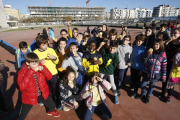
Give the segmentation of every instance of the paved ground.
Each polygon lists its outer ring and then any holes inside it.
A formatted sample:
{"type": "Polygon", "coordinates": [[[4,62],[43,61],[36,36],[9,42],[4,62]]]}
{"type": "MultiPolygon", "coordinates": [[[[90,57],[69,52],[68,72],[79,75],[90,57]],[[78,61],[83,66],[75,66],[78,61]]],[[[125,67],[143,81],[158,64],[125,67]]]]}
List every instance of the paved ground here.
{"type": "MultiPolygon", "coordinates": [[[[119,99],[120,104],[116,105],[111,101],[115,101],[111,91],[107,91],[107,105],[110,109],[113,115],[112,120],[119,120],[117,119],[126,120],[180,120],[180,101],[177,99],[178,97],[179,88],[176,84],[173,94],[172,102],[169,104],[165,103],[165,99],[159,100],[157,96],[161,89],[161,82],[155,83],[155,88],[150,100],[150,103],[147,105],[140,100],[137,100],[130,97],[133,91],[121,89],[122,95],[119,99]]],[[[4,76],[4,85],[6,90],[5,93],[5,100],[7,107],[10,112],[6,114],[0,113],[0,120],[14,120],[17,118],[20,108],[18,93],[18,89],[16,89],[16,83],[14,79],[16,74],[14,67],[14,62],[15,57],[5,50],[0,47],[0,59],[2,59],[6,67],[2,72],[4,76]]],[[[55,118],[51,116],[46,115],[45,107],[42,107],[38,105],[34,105],[27,117],[26,120],[42,120],[46,119],[51,120],[77,120],[81,119],[84,113],[84,106],[82,106],[75,111],[72,110],[68,112],[65,112],[61,110],[58,110],[61,116],[59,118],[55,118]]],[[[18,43],[21,41],[25,41],[29,44],[34,40],[38,32],[42,32],[39,30],[29,30],[24,31],[2,32],[0,32],[0,39],[1,39],[9,43],[15,47],[18,47],[18,43]]],[[[132,43],[134,40],[134,36],[144,31],[139,29],[129,29],[132,35],[132,43]]],[[[100,120],[105,118],[100,116],[99,111],[96,111],[92,118],[94,120],[100,120]]],[[[55,29],[55,34],[57,38],[61,37],[59,33],[61,29],[55,29]]],[[[130,80],[129,72],[128,70],[128,75],[125,81],[126,84],[128,84],[130,80]]],[[[86,30],[86,28],[79,28],[82,32],[86,30]]],[[[119,35],[122,29],[118,28],[118,33],[119,35]]],[[[140,93],[140,88],[138,92],[140,93]]]]}

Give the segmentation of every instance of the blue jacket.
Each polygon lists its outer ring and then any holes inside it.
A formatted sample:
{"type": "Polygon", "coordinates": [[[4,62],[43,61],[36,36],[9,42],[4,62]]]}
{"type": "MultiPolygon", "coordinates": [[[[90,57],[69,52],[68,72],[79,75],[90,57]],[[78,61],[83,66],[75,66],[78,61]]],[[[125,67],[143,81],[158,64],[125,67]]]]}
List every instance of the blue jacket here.
{"type": "Polygon", "coordinates": [[[12,54],[15,55],[15,59],[16,63],[15,66],[16,70],[20,68],[23,63],[25,63],[25,55],[31,52],[36,49],[36,44],[35,46],[36,38],[30,46],[28,46],[28,50],[27,50],[26,54],[23,54],[19,48],[16,48],[8,43],[7,43],[2,40],[0,40],[0,46],[7,50],[8,51],[12,54]]]}
{"type": "Polygon", "coordinates": [[[145,65],[141,62],[141,58],[142,59],[144,54],[146,51],[146,50],[145,46],[142,45],[138,47],[135,45],[133,45],[133,48],[131,61],[132,63],[131,62],[131,67],[138,70],[143,70],[144,66],[145,65]]]}
{"type": "Polygon", "coordinates": [[[70,43],[74,42],[77,43],[75,39],[71,38],[67,40],[67,44],[66,49],[69,47],[70,43]]]}

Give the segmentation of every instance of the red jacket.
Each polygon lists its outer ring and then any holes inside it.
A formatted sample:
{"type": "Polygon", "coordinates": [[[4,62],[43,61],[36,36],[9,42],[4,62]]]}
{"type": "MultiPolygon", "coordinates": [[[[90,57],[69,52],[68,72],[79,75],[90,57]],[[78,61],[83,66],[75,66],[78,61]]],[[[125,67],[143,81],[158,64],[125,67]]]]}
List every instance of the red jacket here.
{"type": "Polygon", "coordinates": [[[50,93],[49,90],[48,86],[46,82],[46,79],[49,80],[52,78],[52,74],[50,72],[44,65],[40,64],[39,66],[43,66],[43,69],[44,70],[35,72],[32,68],[28,69],[28,66],[24,63],[21,67],[17,77],[17,82],[19,89],[21,92],[22,99],[22,103],[32,105],[36,105],[37,103],[37,99],[38,95],[36,82],[33,75],[36,73],[38,84],[41,92],[44,99],[47,99],[50,93]]]}

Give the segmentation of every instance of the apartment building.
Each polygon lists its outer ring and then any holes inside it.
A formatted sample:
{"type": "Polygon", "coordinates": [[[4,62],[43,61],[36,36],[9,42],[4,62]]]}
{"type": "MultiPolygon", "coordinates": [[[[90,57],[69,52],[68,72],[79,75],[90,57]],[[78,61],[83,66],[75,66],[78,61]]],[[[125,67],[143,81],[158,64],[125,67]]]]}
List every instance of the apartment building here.
{"type": "Polygon", "coordinates": [[[4,8],[5,11],[8,16],[16,17],[19,21],[23,16],[23,14],[21,14],[21,12],[19,10],[15,9],[12,8],[11,5],[5,5],[4,8]]]}
{"type": "Polygon", "coordinates": [[[2,0],[0,0],[0,27],[2,28],[9,27],[8,23],[7,25],[6,12],[4,10],[3,4],[2,0]]]}

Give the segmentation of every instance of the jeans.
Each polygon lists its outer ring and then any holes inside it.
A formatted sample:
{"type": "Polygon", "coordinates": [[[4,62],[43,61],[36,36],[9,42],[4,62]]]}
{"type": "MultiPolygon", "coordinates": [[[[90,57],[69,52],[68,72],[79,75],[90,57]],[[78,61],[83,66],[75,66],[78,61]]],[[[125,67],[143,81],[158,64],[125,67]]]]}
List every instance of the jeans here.
{"type": "Polygon", "coordinates": [[[112,117],[112,115],[109,109],[103,101],[102,103],[97,106],[92,106],[92,107],[91,111],[87,106],[86,111],[86,112],[84,116],[83,120],[91,120],[93,114],[95,109],[97,109],[95,108],[99,109],[99,111],[103,114],[106,119],[111,119],[112,117]]]}
{"type": "Polygon", "coordinates": [[[141,70],[136,70],[138,69],[131,68],[131,77],[132,87],[134,88],[134,92],[137,93],[140,82],[141,78],[141,74],[140,76],[139,73],[141,70]]]}
{"type": "MultiPolygon", "coordinates": [[[[144,95],[145,95],[146,91],[146,88],[148,81],[146,78],[143,78],[142,83],[141,90],[141,94],[144,95]]],[[[155,82],[150,82],[149,85],[149,89],[146,95],[147,96],[151,96],[152,93],[154,88],[155,82]]]]}
{"type": "Polygon", "coordinates": [[[48,88],[49,86],[50,95],[54,101],[57,99],[58,89],[57,85],[58,83],[57,84],[58,78],[58,74],[55,75],[54,74],[51,80],[47,80],[48,88]]]}
{"type": "MultiPolygon", "coordinates": [[[[49,112],[52,112],[55,108],[55,104],[49,96],[48,98],[44,100],[45,99],[41,96],[38,96],[37,100],[38,98],[38,102],[42,102],[48,109],[49,112]]],[[[18,119],[16,120],[25,120],[26,117],[33,106],[34,105],[24,104],[22,106],[22,110],[20,115],[18,119]]]]}
{"type": "Polygon", "coordinates": [[[128,68],[124,69],[118,69],[118,72],[117,77],[118,75],[116,82],[117,80],[117,86],[116,84],[117,88],[117,91],[120,91],[120,88],[121,84],[123,81],[126,75],[128,68]]]}
{"type": "MultiPolygon", "coordinates": [[[[108,77],[110,81],[111,86],[112,86],[113,93],[116,97],[117,95],[117,91],[116,86],[114,82],[114,75],[107,75],[105,76],[109,76],[108,77]]],[[[100,73],[101,74],[101,78],[103,78],[105,75],[106,74],[100,73]]]]}

